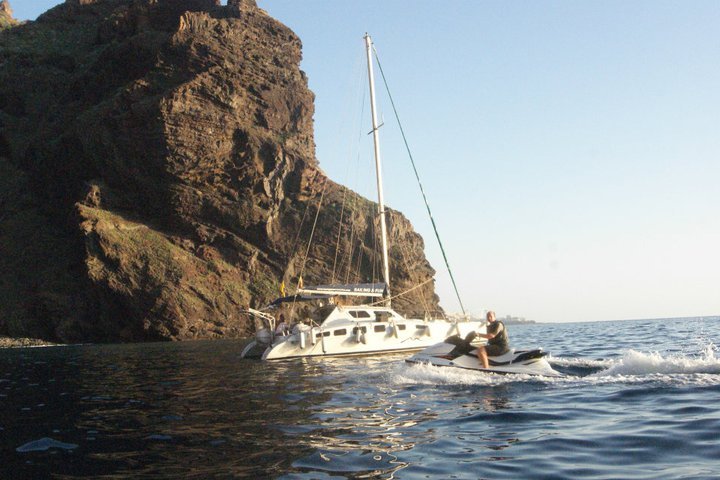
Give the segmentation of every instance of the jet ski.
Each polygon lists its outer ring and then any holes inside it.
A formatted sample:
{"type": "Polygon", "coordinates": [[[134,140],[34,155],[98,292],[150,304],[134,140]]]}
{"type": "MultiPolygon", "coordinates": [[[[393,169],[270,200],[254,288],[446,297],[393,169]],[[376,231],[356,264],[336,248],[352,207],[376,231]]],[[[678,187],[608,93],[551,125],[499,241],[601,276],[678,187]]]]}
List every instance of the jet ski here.
{"type": "Polygon", "coordinates": [[[406,362],[417,364],[429,364],[442,367],[451,367],[500,374],[521,374],[556,377],[564,375],[553,369],[544,357],[549,354],[540,348],[529,350],[517,350],[513,349],[499,356],[488,356],[490,369],[483,368],[477,356],[477,346],[466,340],[455,335],[448,338],[444,341],[431,346],[407,359],[406,362]]]}

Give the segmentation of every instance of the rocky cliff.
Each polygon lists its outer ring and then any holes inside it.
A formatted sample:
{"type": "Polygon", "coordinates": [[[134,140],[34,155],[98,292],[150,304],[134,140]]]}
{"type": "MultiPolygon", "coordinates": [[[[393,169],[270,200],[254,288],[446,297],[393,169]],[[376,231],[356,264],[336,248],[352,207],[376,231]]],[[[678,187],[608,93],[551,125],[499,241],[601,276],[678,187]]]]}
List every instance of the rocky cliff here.
{"type": "Polygon", "coordinates": [[[16,20],[13,17],[13,13],[8,1],[6,0],[0,0],[0,30],[11,27],[17,24],[16,20]]]}
{"type": "MultiPolygon", "coordinates": [[[[139,341],[251,335],[253,326],[240,311],[246,305],[263,305],[276,295],[283,280],[291,291],[301,271],[306,284],[378,279],[379,263],[375,254],[376,205],[328,179],[317,166],[313,137],[313,95],[300,68],[301,43],[296,35],[249,0],[229,0],[227,7],[214,0],[69,0],[32,21],[0,31],[0,335],[39,337],[53,341],[139,341]],[[318,206],[323,205],[307,260],[304,253],[318,206]]],[[[393,294],[427,281],[435,274],[424,256],[422,239],[401,214],[391,210],[389,221],[393,294]]],[[[393,303],[404,314],[439,309],[432,281],[393,303]]]]}

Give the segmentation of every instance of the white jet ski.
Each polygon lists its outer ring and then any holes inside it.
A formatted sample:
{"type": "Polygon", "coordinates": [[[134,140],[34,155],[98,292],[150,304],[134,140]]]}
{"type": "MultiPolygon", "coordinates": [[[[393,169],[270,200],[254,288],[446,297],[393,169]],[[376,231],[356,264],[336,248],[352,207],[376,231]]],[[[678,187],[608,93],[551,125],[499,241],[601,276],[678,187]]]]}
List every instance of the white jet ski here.
{"type": "Polygon", "coordinates": [[[492,357],[488,357],[490,368],[484,369],[476,354],[477,347],[455,335],[448,338],[443,342],[433,345],[407,359],[407,363],[430,364],[435,366],[459,368],[499,374],[521,374],[556,377],[564,375],[553,369],[545,357],[548,353],[539,348],[530,350],[516,350],[512,349],[503,355],[492,357]]]}

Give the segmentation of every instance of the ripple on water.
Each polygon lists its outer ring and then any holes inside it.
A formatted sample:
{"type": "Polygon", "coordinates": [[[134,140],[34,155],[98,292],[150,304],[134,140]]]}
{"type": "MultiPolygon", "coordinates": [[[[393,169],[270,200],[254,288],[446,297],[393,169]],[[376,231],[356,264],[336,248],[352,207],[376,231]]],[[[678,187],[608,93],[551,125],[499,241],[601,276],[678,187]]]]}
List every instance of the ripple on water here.
{"type": "MultiPolygon", "coordinates": [[[[0,440],[7,451],[0,466],[0,478],[49,478],[63,474],[67,478],[159,478],[158,471],[171,477],[319,479],[361,478],[442,479],[604,478],[717,478],[720,382],[714,349],[692,345],[692,352],[678,353],[674,331],[668,328],[662,337],[652,337],[653,326],[629,322],[604,325],[513,327],[513,342],[546,346],[555,354],[550,363],[571,374],[563,378],[508,377],[405,364],[405,355],[323,361],[270,363],[238,361],[239,349],[231,342],[81,347],[56,353],[47,349],[19,364],[17,352],[0,352],[5,360],[0,388],[15,414],[2,419],[0,440]],[[53,434],[51,442],[77,447],[69,450],[31,442],[53,434]],[[623,344],[612,343],[604,334],[609,329],[618,332],[623,344]],[[524,342],[522,332],[530,332],[537,340],[524,342]],[[20,407],[33,408],[20,414],[20,407]]],[[[707,338],[719,338],[717,324],[708,324],[707,338]]]]}
{"type": "Polygon", "coordinates": [[[354,473],[380,471],[397,468],[399,466],[391,464],[397,461],[397,456],[383,452],[340,451],[336,451],[321,449],[308,456],[293,462],[293,467],[317,471],[317,470],[336,473],[354,473]]]}

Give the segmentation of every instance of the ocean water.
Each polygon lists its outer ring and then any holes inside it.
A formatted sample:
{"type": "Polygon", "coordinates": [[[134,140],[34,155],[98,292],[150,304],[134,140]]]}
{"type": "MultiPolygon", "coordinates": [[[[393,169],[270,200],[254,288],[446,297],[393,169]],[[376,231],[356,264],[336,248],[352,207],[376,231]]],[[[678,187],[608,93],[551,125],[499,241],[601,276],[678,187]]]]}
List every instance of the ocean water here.
{"type": "Polygon", "coordinates": [[[494,375],[406,364],[403,355],[267,363],[239,359],[242,343],[233,341],[132,345],[98,345],[0,350],[0,478],[112,478],[451,479],[637,479],[720,478],[720,354],[720,317],[705,318],[508,326],[511,341],[517,348],[541,346],[552,353],[551,364],[567,376],[560,378],[494,375]]]}

